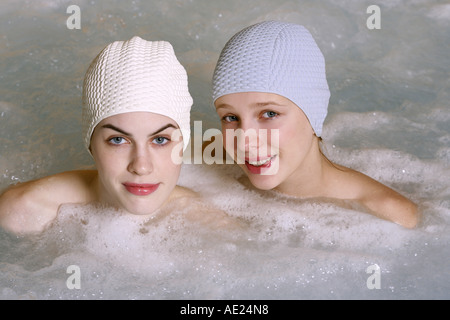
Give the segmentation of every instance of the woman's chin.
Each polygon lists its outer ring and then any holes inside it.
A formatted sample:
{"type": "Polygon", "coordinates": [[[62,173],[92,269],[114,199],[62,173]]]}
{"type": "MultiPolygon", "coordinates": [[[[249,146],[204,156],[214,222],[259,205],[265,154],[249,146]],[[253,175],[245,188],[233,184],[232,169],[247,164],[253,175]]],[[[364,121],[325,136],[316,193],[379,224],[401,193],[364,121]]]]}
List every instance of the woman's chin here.
{"type": "Polygon", "coordinates": [[[158,206],[153,203],[152,204],[146,205],[139,205],[141,206],[133,205],[125,205],[121,206],[121,210],[126,214],[129,214],[135,216],[140,216],[144,217],[147,216],[151,216],[162,206],[158,206]]]}
{"type": "Polygon", "coordinates": [[[254,187],[260,190],[271,190],[275,188],[279,185],[278,179],[274,175],[270,175],[254,174],[245,171],[249,180],[254,187]]]}

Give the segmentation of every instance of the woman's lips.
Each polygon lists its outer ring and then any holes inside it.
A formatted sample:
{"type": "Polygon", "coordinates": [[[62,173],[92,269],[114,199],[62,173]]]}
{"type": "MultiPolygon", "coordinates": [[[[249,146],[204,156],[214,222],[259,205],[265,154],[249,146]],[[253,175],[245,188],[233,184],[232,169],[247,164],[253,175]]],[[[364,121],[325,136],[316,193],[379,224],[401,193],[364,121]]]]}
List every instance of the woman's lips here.
{"type": "Polygon", "coordinates": [[[132,194],[139,196],[145,196],[150,194],[157,190],[158,186],[159,188],[159,183],[157,184],[142,184],[130,183],[126,182],[128,183],[123,183],[123,184],[127,191],[131,193],[132,194]]]}
{"type": "Polygon", "coordinates": [[[274,156],[261,160],[259,159],[255,160],[245,159],[245,164],[250,173],[257,174],[261,174],[262,171],[267,169],[271,167],[273,161],[276,156],[274,156]]]}

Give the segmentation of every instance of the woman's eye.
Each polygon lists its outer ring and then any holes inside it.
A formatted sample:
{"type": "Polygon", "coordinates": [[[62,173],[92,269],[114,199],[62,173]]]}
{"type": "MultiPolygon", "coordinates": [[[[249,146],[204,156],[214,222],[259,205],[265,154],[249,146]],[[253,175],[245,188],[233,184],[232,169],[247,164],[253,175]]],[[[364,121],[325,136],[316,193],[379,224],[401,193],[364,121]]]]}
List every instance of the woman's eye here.
{"type": "Polygon", "coordinates": [[[152,143],[159,145],[163,145],[167,144],[170,140],[168,138],[164,137],[157,137],[152,140],[152,143]]]}
{"type": "Polygon", "coordinates": [[[114,145],[120,145],[126,143],[126,140],[122,137],[114,137],[110,139],[109,138],[108,142],[114,145]]]}
{"type": "Polygon", "coordinates": [[[273,111],[267,111],[265,112],[264,112],[262,116],[265,118],[272,118],[278,115],[279,114],[273,111]]]}
{"type": "Polygon", "coordinates": [[[225,116],[221,119],[225,122],[230,122],[237,121],[237,117],[232,115],[228,115],[230,116],[225,116]]]}

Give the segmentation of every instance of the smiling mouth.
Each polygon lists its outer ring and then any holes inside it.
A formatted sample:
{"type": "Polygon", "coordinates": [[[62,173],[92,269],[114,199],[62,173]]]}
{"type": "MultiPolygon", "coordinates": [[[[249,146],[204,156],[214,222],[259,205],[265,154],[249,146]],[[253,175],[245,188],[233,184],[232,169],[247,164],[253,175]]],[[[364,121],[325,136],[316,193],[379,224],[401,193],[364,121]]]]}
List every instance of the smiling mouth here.
{"type": "Polygon", "coordinates": [[[257,160],[254,160],[246,159],[245,164],[248,170],[252,173],[256,174],[260,174],[262,171],[271,167],[273,161],[276,157],[276,155],[269,158],[257,160]]]}
{"type": "Polygon", "coordinates": [[[152,193],[157,190],[160,184],[145,184],[127,183],[123,183],[124,186],[127,191],[134,195],[139,196],[146,196],[152,193]]]}
{"type": "Polygon", "coordinates": [[[262,160],[251,161],[249,160],[245,162],[248,162],[250,165],[255,166],[262,166],[268,163],[273,157],[270,158],[269,158],[262,160]]]}

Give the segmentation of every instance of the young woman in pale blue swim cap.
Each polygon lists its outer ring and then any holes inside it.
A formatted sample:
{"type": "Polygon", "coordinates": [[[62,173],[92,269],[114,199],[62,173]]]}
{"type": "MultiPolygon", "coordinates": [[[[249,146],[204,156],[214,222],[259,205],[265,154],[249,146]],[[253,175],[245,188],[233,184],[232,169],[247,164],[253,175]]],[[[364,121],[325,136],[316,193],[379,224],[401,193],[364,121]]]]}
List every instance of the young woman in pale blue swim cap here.
{"type": "MultiPolygon", "coordinates": [[[[163,41],[146,41],[136,36],[128,41],[117,41],[110,44],[94,59],[85,75],[83,89],[83,136],[86,147],[93,157],[97,170],[70,171],[13,186],[0,196],[0,227],[15,233],[27,233],[42,232],[56,217],[61,205],[69,203],[75,204],[98,203],[144,219],[176,200],[192,199],[197,194],[177,185],[181,167],[181,156],[190,139],[190,110],[193,102],[188,89],[188,81],[185,69],[178,61],[170,43],[163,41]]],[[[190,218],[201,220],[202,206],[190,201],[193,210],[190,218]]],[[[213,221],[214,214],[209,212],[208,221],[213,221]]],[[[180,207],[187,207],[184,201],[180,207]]]]}
{"type": "Polygon", "coordinates": [[[389,220],[408,228],[414,228],[418,222],[418,214],[416,205],[395,191],[363,174],[331,162],[321,153],[320,144],[323,123],[326,117],[330,94],[326,78],[324,57],[310,33],[303,26],[275,21],[266,21],[246,28],[234,35],[227,43],[221,53],[214,72],[213,81],[213,99],[216,110],[221,119],[223,143],[226,151],[241,167],[254,187],[263,190],[275,190],[284,194],[305,198],[329,198],[355,201],[360,204],[370,213],[381,218],[389,220]],[[255,139],[246,138],[245,133],[250,130],[257,133],[255,139]],[[241,136],[228,134],[240,130],[241,136]]]}

